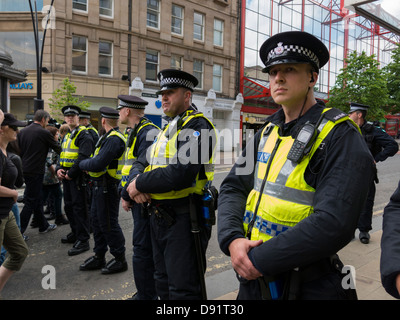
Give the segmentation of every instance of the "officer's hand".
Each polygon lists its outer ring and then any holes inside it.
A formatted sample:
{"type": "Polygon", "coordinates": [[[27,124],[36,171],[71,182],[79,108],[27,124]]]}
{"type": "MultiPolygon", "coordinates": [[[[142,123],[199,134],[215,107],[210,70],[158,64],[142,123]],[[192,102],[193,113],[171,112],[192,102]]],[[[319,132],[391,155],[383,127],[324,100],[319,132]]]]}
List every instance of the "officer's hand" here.
{"type": "Polygon", "coordinates": [[[140,193],[136,195],[133,199],[136,203],[150,203],[151,201],[151,196],[149,194],[145,193],[140,193]]]}
{"type": "Polygon", "coordinates": [[[132,206],[131,203],[123,199],[120,200],[122,200],[121,205],[122,203],[122,208],[126,211],[128,212],[132,206]]]}
{"type": "Polygon", "coordinates": [[[65,177],[65,171],[63,169],[59,169],[57,172],[57,177],[60,179],[58,180],[63,180],[65,177]]]}
{"type": "Polygon", "coordinates": [[[248,280],[252,280],[256,279],[262,275],[254,266],[251,261],[248,257],[248,253],[250,249],[258,246],[262,244],[262,240],[254,241],[249,240],[244,238],[240,238],[233,240],[229,246],[230,255],[231,257],[231,262],[233,267],[238,274],[242,277],[248,280]]]}
{"type": "Polygon", "coordinates": [[[400,295],[400,274],[398,274],[396,278],[396,287],[400,295]]]}
{"type": "Polygon", "coordinates": [[[136,188],[136,180],[134,180],[128,185],[127,189],[126,189],[131,199],[134,199],[135,196],[140,193],[136,188]]]}

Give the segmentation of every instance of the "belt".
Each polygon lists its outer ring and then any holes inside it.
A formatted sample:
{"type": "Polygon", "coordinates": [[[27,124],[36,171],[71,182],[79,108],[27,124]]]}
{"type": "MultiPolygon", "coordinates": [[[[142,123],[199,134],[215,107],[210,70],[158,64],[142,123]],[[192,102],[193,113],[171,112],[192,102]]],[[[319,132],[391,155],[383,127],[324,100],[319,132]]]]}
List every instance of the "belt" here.
{"type": "Polygon", "coordinates": [[[115,181],[109,181],[95,180],[91,180],[91,183],[96,187],[108,186],[112,186],[114,185],[118,186],[119,183],[115,181]]]}

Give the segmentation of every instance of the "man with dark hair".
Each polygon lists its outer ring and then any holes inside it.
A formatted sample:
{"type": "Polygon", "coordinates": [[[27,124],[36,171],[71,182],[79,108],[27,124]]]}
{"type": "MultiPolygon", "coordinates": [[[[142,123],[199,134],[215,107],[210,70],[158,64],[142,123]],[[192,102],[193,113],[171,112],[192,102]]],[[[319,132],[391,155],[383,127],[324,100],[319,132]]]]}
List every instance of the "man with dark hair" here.
{"type": "Polygon", "coordinates": [[[39,227],[39,233],[45,233],[54,230],[57,226],[54,224],[49,224],[44,216],[42,201],[42,190],[43,178],[45,171],[45,164],[47,155],[49,148],[53,149],[58,155],[61,151],[61,146],[45,128],[50,118],[50,114],[42,109],[36,111],[32,124],[21,130],[17,137],[21,154],[23,173],[25,182],[24,205],[20,215],[21,221],[21,232],[24,233],[27,227],[33,212],[34,218],[39,227]]]}

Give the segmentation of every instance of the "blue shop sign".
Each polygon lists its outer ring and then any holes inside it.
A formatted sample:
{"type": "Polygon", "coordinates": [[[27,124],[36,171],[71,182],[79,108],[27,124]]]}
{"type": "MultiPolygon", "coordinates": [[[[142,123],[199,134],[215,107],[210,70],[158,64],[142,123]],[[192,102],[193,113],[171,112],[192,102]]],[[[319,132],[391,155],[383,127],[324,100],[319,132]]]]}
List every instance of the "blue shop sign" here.
{"type": "Polygon", "coordinates": [[[33,90],[33,83],[18,83],[16,84],[10,84],[10,89],[15,89],[20,90],[24,89],[29,90],[33,90]]]}

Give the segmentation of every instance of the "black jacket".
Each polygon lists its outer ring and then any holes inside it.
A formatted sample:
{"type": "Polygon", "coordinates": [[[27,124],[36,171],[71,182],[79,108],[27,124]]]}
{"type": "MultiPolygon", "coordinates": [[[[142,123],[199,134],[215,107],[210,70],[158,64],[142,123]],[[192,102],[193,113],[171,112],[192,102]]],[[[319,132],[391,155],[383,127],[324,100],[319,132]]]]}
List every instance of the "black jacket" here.
{"type": "MultiPolygon", "coordinates": [[[[367,196],[368,188],[373,177],[373,159],[360,133],[347,121],[336,126],[329,134],[314,155],[306,169],[304,178],[309,185],[316,189],[313,206],[314,213],[291,228],[250,251],[249,258],[257,269],[264,275],[275,276],[289,270],[310,264],[333,255],[346,245],[353,237],[359,216],[367,196]]],[[[256,134],[221,185],[218,206],[218,238],[220,246],[223,252],[229,255],[228,245],[236,238],[244,238],[243,219],[248,194],[253,189],[254,179],[254,171],[261,131],[256,134]],[[241,175],[236,174],[236,169],[242,169],[241,175]]],[[[266,120],[280,126],[280,134],[286,136],[290,135],[295,136],[301,126],[306,122],[316,123],[324,107],[322,104],[316,104],[299,119],[288,124],[284,124],[284,114],[282,108],[266,120]]]]}
{"type": "Polygon", "coordinates": [[[400,299],[400,296],[396,288],[396,284],[395,283],[397,275],[400,274],[400,180],[398,187],[392,195],[388,204],[384,209],[382,230],[383,230],[381,241],[381,258],[380,262],[381,282],[386,291],[395,298],[400,299]]]}
{"type": "Polygon", "coordinates": [[[49,148],[53,149],[56,153],[60,154],[61,150],[61,145],[57,142],[49,131],[43,128],[40,124],[33,123],[20,131],[17,136],[19,147],[21,152],[22,166],[24,174],[44,174],[45,170],[45,164],[47,155],[49,148]]]}

